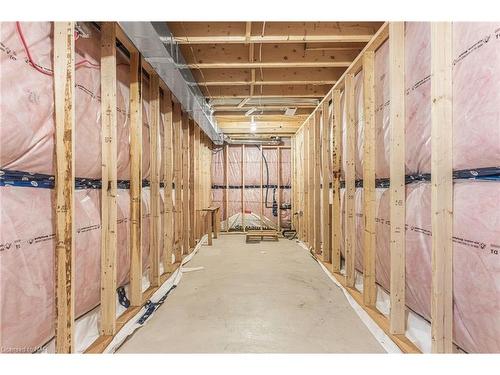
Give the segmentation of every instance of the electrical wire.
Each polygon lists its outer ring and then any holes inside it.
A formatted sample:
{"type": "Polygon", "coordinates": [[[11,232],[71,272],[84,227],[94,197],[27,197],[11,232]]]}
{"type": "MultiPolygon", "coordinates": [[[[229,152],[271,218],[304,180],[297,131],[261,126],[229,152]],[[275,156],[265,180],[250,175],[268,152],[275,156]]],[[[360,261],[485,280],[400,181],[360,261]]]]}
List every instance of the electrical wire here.
{"type": "MultiPolygon", "coordinates": [[[[16,27],[17,33],[20,39],[28,59],[29,64],[36,70],[44,75],[53,76],[53,72],[52,71],[42,67],[35,62],[32,56],[27,43],[19,21],[16,21],[16,27]]],[[[95,64],[86,59],[85,59],[75,64],[75,69],[82,67],[86,65],[90,68],[99,68],[100,66],[99,64],[95,64]]],[[[75,36],[75,40],[77,40],[79,36],[75,36]]]]}

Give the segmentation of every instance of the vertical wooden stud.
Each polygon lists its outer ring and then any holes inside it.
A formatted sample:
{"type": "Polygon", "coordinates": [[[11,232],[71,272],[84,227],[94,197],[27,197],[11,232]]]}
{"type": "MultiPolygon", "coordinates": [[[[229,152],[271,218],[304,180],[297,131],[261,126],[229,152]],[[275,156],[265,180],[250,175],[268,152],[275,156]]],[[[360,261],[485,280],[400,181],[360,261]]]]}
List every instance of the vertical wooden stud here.
{"type": "Polygon", "coordinates": [[[149,100],[150,122],[150,172],[151,176],[150,181],[150,202],[151,206],[150,227],[150,247],[151,271],[150,280],[151,286],[156,287],[160,285],[160,235],[161,231],[160,212],[160,160],[159,137],[159,123],[160,119],[159,104],[159,78],[157,74],[151,74],[149,87],[150,91],[149,100]]]}
{"type": "Polygon", "coordinates": [[[314,157],[313,172],[313,196],[312,211],[314,220],[313,237],[313,248],[316,254],[321,253],[321,212],[320,208],[321,200],[320,176],[321,172],[320,164],[321,152],[321,126],[320,122],[321,118],[321,110],[316,110],[312,124],[313,128],[312,137],[312,145],[314,152],[313,159],[314,157]]]}
{"type": "Polygon", "coordinates": [[[189,254],[189,231],[190,233],[189,222],[189,120],[187,114],[183,112],[182,119],[182,211],[183,217],[182,238],[183,254],[189,254]]]}
{"type": "Polygon", "coordinates": [[[222,211],[224,212],[223,219],[225,219],[225,230],[228,231],[228,193],[229,195],[228,186],[228,148],[227,144],[226,144],[222,146],[223,148],[223,177],[224,185],[222,201],[222,206],[223,204],[222,211]]]}
{"type": "Polygon", "coordinates": [[[326,262],[330,261],[330,254],[331,250],[330,241],[331,229],[330,216],[330,158],[329,145],[330,133],[329,100],[327,99],[323,102],[322,113],[321,153],[322,169],[322,204],[321,208],[322,216],[322,230],[323,234],[322,243],[322,259],[326,262]]]}
{"type": "Polygon", "coordinates": [[[341,98],[341,94],[340,90],[333,90],[333,106],[331,114],[333,117],[333,136],[332,159],[332,242],[332,272],[339,273],[341,262],[340,247],[341,235],[340,222],[342,217],[340,201],[340,185],[341,163],[341,154],[340,150],[341,136],[341,131],[342,127],[341,122],[341,107],[340,102],[341,98]]]}
{"type": "Polygon", "coordinates": [[[165,272],[173,272],[172,258],[174,242],[174,225],[173,200],[173,191],[172,187],[173,175],[173,159],[172,148],[173,136],[172,132],[173,122],[173,115],[171,94],[168,90],[164,90],[162,105],[164,132],[163,149],[164,171],[163,175],[164,195],[164,201],[163,234],[164,238],[163,242],[164,250],[164,266],[165,272]]]}
{"type": "Polygon", "coordinates": [[[375,257],[375,206],[376,202],[375,179],[375,97],[374,70],[374,51],[366,51],[363,56],[364,102],[364,114],[365,122],[364,131],[363,166],[364,222],[364,237],[363,276],[363,301],[366,306],[375,306],[376,300],[375,257]]]}
{"type": "Polygon", "coordinates": [[[56,243],[55,250],[55,340],[57,353],[70,353],[74,352],[75,332],[75,240],[74,193],[74,139],[75,117],[75,97],[74,93],[75,81],[75,65],[74,22],[54,22],[54,92],[55,114],[55,236],[56,243]]]}
{"type": "Polygon", "coordinates": [[[102,335],[114,335],[116,326],[116,274],[117,252],[117,147],[116,139],[117,129],[116,104],[116,37],[115,22],[103,22],[101,29],[101,86],[102,164],[101,231],[102,235],[101,242],[101,325],[100,329],[102,335]]]}
{"type": "Polygon", "coordinates": [[[345,97],[347,122],[346,133],[346,158],[345,183],[345,251],[346,273],[346,286],[353,288],[355,283],[355,259],[356,237],[355,195],[355,163],[356,141],[355,108],[354,83],[354,78],[353,74],[347,74],[345,80],[345,97]]]}
{"type": "Polygon", "coordinates": [[[130,52],[130,72],[131,76],[130,83],[130,217],[130,294],[129,292],[131,306],[140,306],[142,303],[142,207],[141,201],[142,189],[142,95],[141,89],[142,87],[142,80],[141,57],[137,51],[130,52]]]}
{"type": "Polygon", "coordinates": [[[243,232],[246,232],[245,219],[245,205],[244,201],[245,181],[244,175],[245,169],[245,156],[246,158],[245,149],[245,145],[242,145],[241,148],[242,151],[241,156],[241,167],[240,171],[241,175],[241,198],[242,216],[241,220],[242,224],[242,228],[243,232]]]}
{"type": "Polygon", "coordinates": [[[182,171],[182,163],[181,144],[182,137],[181,108],[179,103],[174,103],[173,120],[174,153],[174,177],[175,191],[174,189],[175,199],[174,219],[175,225],[175,235],[174,246],[175,262],[180,262],[182,259],[182,254],[181,250],[182,244],[181,240],[182,226],[182,210],[181,206],[182,202],[182,189],[181,185],[182,171]]]}
{"type": "Polygon", "coordinates": [[[452,23],[446,22],[432,22],[431,27],[431,114],[432,121],[431,130],[432,155],[431,162],[431,186],[432,226],[432,281],[431,314],[432,352],[437,353],[452,353],[453,349],[453,244],[452,240],[453,230],[453,191],[452,170],[453,166],[452,151],[453,141],[452,96],[452,50],[452,23]]]}
{"type": "Polygon", "coordinates": [[[391,22],[389,26],[390,72],[390,192],[390,221],[391,225],[390,242],[391,265],[390,286],[390,300],[391,304],[390,319],[390,333],[395,334],[404,334],[406,322],[405,309],[405,197],[405,79],[404,70],[405,66],[404,53],[404,22],[391,22]]]}
{"type": "Polygon", "coordinates": [[[195,209],[194,198],[195,190],[194,192],[195,160],[195,127],[198,127],[192,119],[189,122],[189,184],[188,182],[189,188],[189,247],[190,249],[195,247],[195,209]]]}
{"type": "Polygon", "coordinates": [[[281,164],[282,162],[281,147],[277,146],[276,151],[277,149],[277,204],[278,208],[277,211],[278,215],[277,219],[278,223],[278,230],[281,231],[281,178],[281,164]]]}

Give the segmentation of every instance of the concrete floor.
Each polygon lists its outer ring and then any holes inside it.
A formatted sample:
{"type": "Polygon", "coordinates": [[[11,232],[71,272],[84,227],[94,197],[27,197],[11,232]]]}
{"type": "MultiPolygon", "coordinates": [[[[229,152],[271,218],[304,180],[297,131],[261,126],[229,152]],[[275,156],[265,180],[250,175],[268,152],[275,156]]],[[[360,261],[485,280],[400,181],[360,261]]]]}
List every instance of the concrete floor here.
{"type": "Polygon", "coordinates": [[[118,353],[326,353],[379,353],[384,351],[352,309],[340,289],[333,283],[309,254],[294,241],[282,239],[278,242],[263,242],[256,244],[246,244],[243,235],[221,235],[211,247],[204,246],[186,267],[204,266],[203,270],[185,273],[178,286],[145,325],[123,344],[118,353]]]}

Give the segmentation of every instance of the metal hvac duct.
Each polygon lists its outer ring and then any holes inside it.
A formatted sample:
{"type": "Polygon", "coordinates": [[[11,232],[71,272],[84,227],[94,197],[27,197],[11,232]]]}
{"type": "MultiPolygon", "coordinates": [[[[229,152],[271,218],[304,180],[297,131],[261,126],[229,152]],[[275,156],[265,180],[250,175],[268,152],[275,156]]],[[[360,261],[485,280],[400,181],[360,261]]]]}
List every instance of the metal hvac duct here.
{"type": "Polygon", "coordinates": [[[211,107],[207,103],[183,57],[177,44],[174,40],[166,22],[119,22],[125,33],[134,44],[145,59],[155,70],[181,104],[183,108],[197,123],[216,145],[222,144],[223,140],[213,115],[211,107]]]}

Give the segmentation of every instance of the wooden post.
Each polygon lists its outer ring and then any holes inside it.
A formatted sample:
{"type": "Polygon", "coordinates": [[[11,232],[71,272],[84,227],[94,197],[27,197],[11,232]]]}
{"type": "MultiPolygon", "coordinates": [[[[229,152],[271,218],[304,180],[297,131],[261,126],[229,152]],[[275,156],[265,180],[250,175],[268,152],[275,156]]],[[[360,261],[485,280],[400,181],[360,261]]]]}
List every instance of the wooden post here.
{"type": "Polygon", "coordinates": [[[320,174],[321,170],[320,166],[321,148],[320,150],[321,141],[320,126],[321,114],[320,110],[316,110],[312,124],[313,126],[312,139],[312,146],[314,150],[313,179],[313,196],[312,211],[314,220],[313,237],[313,248],[316,254],[321,253],[321,212],[320,207],[321,201],[320,174]]]}
{"type": "Polygon", "coordinates": [[[332,272],[336,273],[340,273],[341,257],[340,248],[341,234],[340,223],[342,216],[340,202],[340,185],[341,163],[341,154],[340,149],[342,124],[341,119],[342,112],[340,102],[341,98],[341,94],[340,90],[333,90],[333,106],[331,114],[333,117],[333,137],[332,160],[332,173],[333,177],[332,182],[332,261],[332,272]]]}
{"type": "Polygon", "coordinates": [[[149,99],[150,123],[150,172],[151,176],[150,181],[150,202],[151,206],[150,227],[150,248],[151,270],[150,282],[152,287],[156,287],[160,285],[160,272],[159,268],[160,262],[160,235],[161,231],[160,214],[160,161],[159,138],[159,123],[160,119],[159,106],[159,78],[157,74],[150,74],[149,88],[150,92],[149,99]]]}
{"type": "Polygon", "coordinates": [[[347,74],[345,80],[345,97],[347,122],[346,133],[346,155],[345,186],[345,251],[346,273],[346,286],[353,288],[355,284],[355,260],[356,238],[355,194],[355,168],[356,136],[355,113],[354,78],[354,74],[347,74]]]}
{"type": "Polygon", "coordinates": [[[260,229],[264,229],[264,204],[263,185],[263,168],[264,164],[263,157],[263,148],[264,147],[260,146],[260,151],[261,155],[260,162],[260,229]]]}
{"type": "Polygon", "coordinates": [[[103,22],[101,29],[101,83],[102,163],[101,234],[101,325],[100,330],[102,335],[114,335],[116,326],[116,274],[117,252],[117,149],[116,137],[117,129],[116,104],[116,31],[114,22],[103,22]]]}
{"type": "Polygon", "coordinates": [[[56,353],[73,353],[75,346],[75,272],[75,237],[74,198],[74,141],[75,115],[75,97],[74,93],[75,81],[75,65],[74,22],[54,22],[54,92],[55,114],[55,226],[55,238],[56,242],[55,251],[55,333],[56,353]]]}
{"type": "Polygon", "coordinates": [[[196,142],[198,150],[197,154],[198,162],[198,187],[196,190],[197,197],[196,200],[198,203],[198,228],[197,232],[198,234],[198,238],[200,241],[203,236],[203,212],[201,211],[203,207],[203,192],[202,188],[203,184],[203,145],[201,142],[202,133],[200,131],[200,127],[196,133],[196,142]]]}
{"type": "Polygon", "coordinates": [[[223,177],[225,189],[224,187],[223,192],[222,203],[223,207],[222,207],[224,214],[223,218],[225,219],[226,225],[225,230],[228,231],[228,216],[229,218],[228,211],[228,162],[227,164],[228,158],[228,148],[227,144],[222,146],[223,148],[223,177]]]}
{"type": "Polygon", "coordinates": [[[297,230],[297,223],[296,218],[295,211],[297,207],[296,202],[296,196],[297,190],[296,186],[297,176],[297,168],[295,160],[296,154],[296,135],[291,136],[291,169],[292,185],[291,190],[292,188],[291,195],[292,196],[291,203],[291,217],[292,229],[297,230]]]}
{"type": "Polygon", "coordinates": [[[172,148],[173,136],[172,132],[173,122],[173,116],[171,94],[168,90],[164,90],[162,105],[164,132],[163,149],[164,171],[163,175],[164,195],[164,216],[163,221],[164,229],[163,233],[164,237],[163,247],[164,245],[164,266],[165,272],[173,272],[172,256],[174,243],[174,222],[172,185],[173,177],[173,159],[172,148]]]}
{"type": "Polygon", "coordinates": [[[244,175],[245,169],[245,145],[241,145],[242,149],[241,170],[240,169],[241,175],[241,186],[242,184],[241,193],[241,197],[242,217],[242,228],[243,232],[246,232],[245,221],[245,206],[244,201],[245,181],[244,175]]]}
{"type": "Polygon", "coordinates": [[[200,234],[200,217],[201,209],[199,201],[200,189],[200,142],[199,144],[200,136],[200,127],[195,124],[194,133],[194,196],[194,213],[195,217],[194,224],[194,231],[196,242],[199,242],[201,237],[200,234]]]}
{"type": "Polygon", "coordinates": [[[277,211],[278,215],[277,220],[278,218],[278,230],[281,231],[281,161],[281,148],[282,147],[278,146],[276,147],[277,153],[277,203],[278,209],[277,211]]]}
{"type": "Polygon", "coordinates": [[[376,298],[377,294],[375,272],[375,260],[376,256],[375,241],[375,209],[376,202],[375,179],[375,97],[374,70],[374,51],[366,51],[363,56],[364,101],[364,115],[365,119],[364,136],[364,146],[363,150],[364,154],[363,172],[364,216],[364,245],[363,268],[363,303],[367,306],[374,307],[376,303],[376,298]]]}
{"type": "Polygon", "coordinates": [[[431,161],[432,207],[432,285],[431,310],[432,353],[453,353],[453,245],[452,241],[453,229],[453,192],[452,169],[453,165],[452,152],[453,143],[452,100],[452,52],[452,24],[448,22],[432,22],[431,27],[431,113],[432,123],[431,127],[432,157],[431,161]]]}
{"type": "Polygon", "coordinates": [[[130,214],[131,216],[130,223],[130,300],[131,306],[142,306],[142,234],[141,230],[142,226],[142,206],[141,202],[142,188],[142,94],[141,90],[142,82],[141,55],[136,51],[130,52],[130,72],[131,76],[130,83],[130,214]]]}
{"type": "Polygon", "coordinates": [[[304,164],[304,180],[303,184],[304,188],[304,211],[302,221],[303,223],[304,239],[309,248],[310,245],[310,240],[309,231],[310,225],[309,204],[311,179],[310,160],[311,159],[310,152],[310,146],[309,135],[310,131],[309,126],[309,121],[305,125],[303,133],[304,153],[303,166],[304,164]]]}
{"type": "Polygon", "coordinates": [[[195,209],[194,198],[195,192],[194,188],[195,168],[195,126],[197,129],[197,126],[193,120],[189,120],[189,148],[188,152],[189,156],[189,181],[188,185],[189,189],[189,249],[194,249],[195,245],[195,209]]]}
{"type": "Polygon", "coordinates": [[[322,162],[322,208],[321,206],[322,214],[323,235],[322,248],[322,259],[326,262],[330,261],[330,250],[331,252],[330,239],[331,232],[330,225],[330,183],[329,184],[330,176],[330,156],[329,145],[330,133],[329,100],[327,99],[323,102],[322,113],[322,133],[321,140],[322,162]]]}
{"type": "Polygon", "coordinates": [[[405,303],[405,81],[404,70],[405,66],[404,53],[404,22],[391,22],[389,26],[390,72],[390,156],[390,221],[391,225],[390,242],[391,267],[390,288],[390,300],[391,304],[390,319],[390,333],[395,334],[405,334],[406,317],[405,312],[406,308],[405,303]]]}
{"type": "Polygon", "coordinates": [[[175,262],[179,262],[182,260],[181,245],[182,221],[181,198],[182,194],[181,183],[182,185],[181,176],[182,169],[181,166],[182,161],[181,148],[181,130],[181,109],[179,103],[174,103],[173,122],[174,144],[174,170],[175,192],[175,213],[174,217],[175,223],[175,237],[174,244],[175,262]]]}
{"type": "Polygon", "coordinates": [[[189,177],[189,120],[187,114],[183,112],[182,119],[182,188],[182,211],[183,217],[182,238],[183,250],[182,254],[189,254],[189,234],[190,230],[189,225],[189,177]]]}

